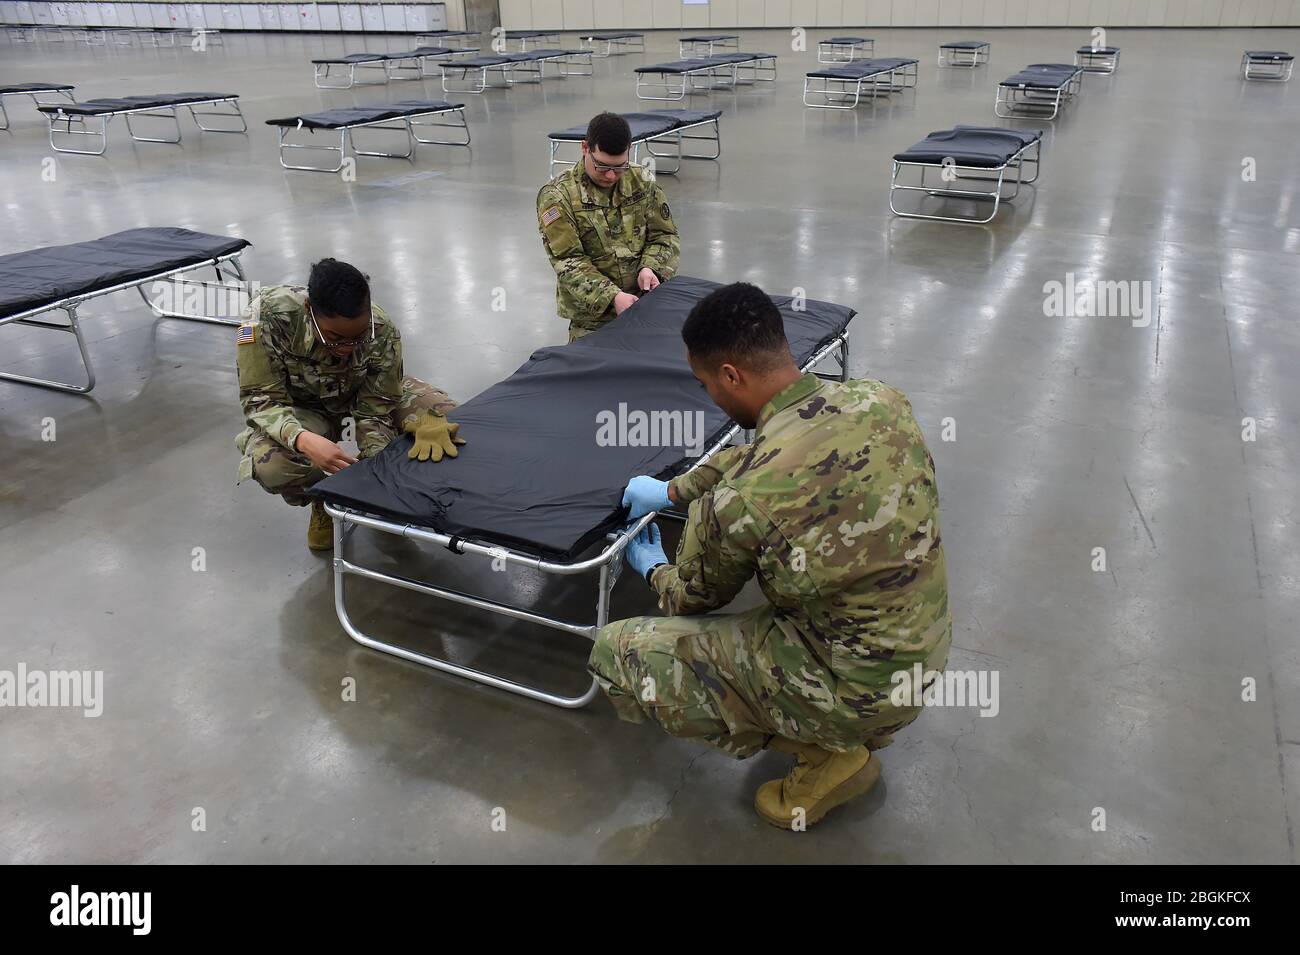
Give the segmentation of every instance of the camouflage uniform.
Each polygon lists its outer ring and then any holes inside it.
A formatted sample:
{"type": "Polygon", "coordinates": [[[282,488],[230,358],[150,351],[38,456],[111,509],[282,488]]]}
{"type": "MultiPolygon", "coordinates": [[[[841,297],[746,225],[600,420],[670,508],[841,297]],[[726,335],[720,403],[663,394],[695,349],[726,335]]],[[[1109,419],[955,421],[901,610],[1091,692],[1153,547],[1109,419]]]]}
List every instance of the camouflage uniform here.
{"type": "Polygon", "coordinates": [[[642,617],[612,623],[600,631],[588,665],[623,719],[638,723],[649,717],[674,736],[700,738],[742,759],[758,751],[775,735],[846,753],[860,745],[878,749],[919,714],[919,708],[892,705],[890,674],[918,663],[938,671],[946,662],[951,635],[933,463],[904,394],[876,380],[829,383],[807,374],[772,398],[759,415],[753,444],[727,450],[671,483],[677,499],[691,504],[675,565],[661,565],[650,576],[666,618],[642,617]],[[726,605],[756,572],[768,605],[738,614],[696,616],[726,605]]]}
{"type": "Polygon", "coordinates": [[[538,226],[551,264],[558,276],[557,310],[560,317],[570,322],[570,342],[594,331],[615,317],[613,300],[620,291],[640,295],[636,277],[642,268],[651,268],[663,282],[676,273],[681,244],[663,190],[637,166],[630,167],[609,190],[596,187],[587,179],[581,162],[541,187],[537,199],[538,226]]]}
{"type": "Polygon", "coordinates": [[[419,380],[403,374],[400,334],[382,310],[374,306],[375,340],[362,345],[348,358],[335,357],[322,345],[305,306],[305,288],[280,286],[264,288],[245,309],[236,347],[240,400],[248,427],[235,439],[242,456],[238,472],[239,482],[252,477],[269,492],[278,493],[294,506],[310,503],[302,492],[325,476],[307,456],[294,451],[294,442],[304,429],[339,441],[345,418],[352,417],[360,458],[381,452],[398,434],[404,422],[431,408],[442,411],[456,407],[446,394],[419,380]]]}

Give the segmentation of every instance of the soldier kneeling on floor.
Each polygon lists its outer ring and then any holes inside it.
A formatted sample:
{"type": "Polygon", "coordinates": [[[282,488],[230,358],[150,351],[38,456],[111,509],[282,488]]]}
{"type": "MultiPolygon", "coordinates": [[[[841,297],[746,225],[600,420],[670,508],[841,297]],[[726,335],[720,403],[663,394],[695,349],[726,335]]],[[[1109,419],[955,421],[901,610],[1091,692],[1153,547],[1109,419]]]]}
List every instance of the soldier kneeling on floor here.
{"type": "Polygon", "coordinates": [[[307,287],[279,286],[263,288],[245,309],[235,340],[240,400],[247,426],[235,441],[242,454],[239,481],[250,478],[296,507],[312,504],[307,543],[312,550],[330,550],[333,545],[333,523],[320,503],[312,503],[303,493],[320,479],[356,462],[338,443],[350,418],[361,459],[380,453],[402,430],[415,436],[410,458],[435,461],[457,456],[458,427],[444,416],[455,404],[446,393],[404,373],[399,330],[379,307],[372,306],[367,278],[353,266],[328,257],[312,265],[307,287]]]}
{"type": "Polygon", "coordinates": [[[609,624],[600,630],[588,666],[623,719],[637,723],[650,718],[671,735],[703,740],[740,759],[771,747],[798,757],[790,775],[760,786],[754,802],[759,816],[778,827],[797,829],[815,823],[832,808],[871,789],[881,773],[877,751],[919,714],[920,708],[891,701],[892,675],[918,664],[934,672],[945,665],[952,635],[934,466],[906,396],[878,380],[825,381],[800,371],[791,356],[780,312],[761,289],[739,282],[716,291],[696,305],[682,329],[690,366],[715,403],[742,427],[755,431],[752,444],[727,449],[694,470],[665,483],[642,475],[631,480],[622,498],[633,520],[673,504],[690,506],[675,562],[668,561],[653,523],[628,543],[626,560],[658,595],[664,617],[638,617],[609,624]],[[766,600],[754,610],[717,615],[755,575],[766,600]]]}

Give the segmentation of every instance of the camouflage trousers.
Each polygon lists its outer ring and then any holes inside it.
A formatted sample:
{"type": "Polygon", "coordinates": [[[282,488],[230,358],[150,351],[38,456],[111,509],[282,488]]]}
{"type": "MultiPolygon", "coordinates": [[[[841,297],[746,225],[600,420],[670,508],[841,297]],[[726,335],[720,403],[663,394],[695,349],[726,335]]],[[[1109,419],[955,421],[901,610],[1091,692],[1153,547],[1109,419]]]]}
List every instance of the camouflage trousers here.
{"type": "Polygon", "coordinates": [[[915,720],[921,707],[895,707],[889,702],[889,685],[876,693],[870,713],[859,713],[836,695],[837,679],[810,656],[797,673],[783,673],[779,679],[758,663],[767,641],[785,639],[770,605],[737,614],[669,617],[637,617],[609,624],[599,631],[587,668],[608,695],[620,718],[633,723],[651,720],[672,736],[699,739],[741,760],[761,751],[777,736],[845,753],[863,745],[874,751],[892,743],[892,734],[915,720]]]}
{"type": "MultiPolygon", "coordinates": [[[[260,429],[248,429],[235,440],[245,457],[241,465],[241,477],[250,476],[268,492],[281,495],[290,505],[304,506],[312,502],[303,492],[326,476],[307,456],[290,450],[260,429]]],[[[455,408],[456,404],[447,394],[414,377],[404,376],[402,395],[389,421],[395,435],[401,432],[405,419],[431,409],[445,412],[455,408]]],[[[341,439],[343,422],[342,417],[327,416],[318,410],[294,407],[292,412],[305,429],[335,441],[341,439]]]]}

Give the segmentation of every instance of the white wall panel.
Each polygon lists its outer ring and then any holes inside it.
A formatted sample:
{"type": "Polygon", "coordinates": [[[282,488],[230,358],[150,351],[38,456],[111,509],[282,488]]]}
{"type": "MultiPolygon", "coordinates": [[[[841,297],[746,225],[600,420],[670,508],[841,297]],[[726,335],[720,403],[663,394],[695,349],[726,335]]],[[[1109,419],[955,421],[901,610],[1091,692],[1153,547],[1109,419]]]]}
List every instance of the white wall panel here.
{"type": "Polygon", "coordinates": [[[654,28],[680,29],[682,23],[681,9],[682,5],[680,0],[654,0],[651,6],[652,18],[652,24],[654,28]]]}
{"type": "MultiPolygon", "coordinates": [[[[622,18],[617,25],[622,29],[633,31],[639,31],[651,28],[653,24],[652,10],[645,0],[622,0],[622,18]]],[[[613,0],[603,0],[602,5],[613,2],[613,0]]]]}
{"type": "Polygon", "coordinates": [[[534,0],[532,15],[532,30],[563,30],[563,5],[562,0],[534,0]]]}
{"type": "Polygon", "coordinates": [[[383,32],[383,14],[381,6],[377,4],[363,4],[361,7],[363,28],[365,32],[383,32]]]}
{"type": "Polygon", "coordinates": [[[738,0],[712,0],[708,6],[709,12],[709,28],[724,31],[732,31],[739,25],[738,0]]]}

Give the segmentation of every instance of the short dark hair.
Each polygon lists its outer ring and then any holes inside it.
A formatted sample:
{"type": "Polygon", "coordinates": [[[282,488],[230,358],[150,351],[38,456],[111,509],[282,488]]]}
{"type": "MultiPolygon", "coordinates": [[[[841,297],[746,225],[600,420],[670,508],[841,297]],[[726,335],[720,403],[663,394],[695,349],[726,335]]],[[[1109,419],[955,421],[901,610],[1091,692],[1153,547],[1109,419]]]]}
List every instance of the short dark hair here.
{"type": "Polygon", "coordinates": [[[767,371],[792,359],[780,311],[770,298],[759,288],[749,283],[737,282],[715,290],[695,305],[683,326],[681,334],[691,357],[697,361],[738,364],[760,371],[767,371]]]}
{"type": "Polygon", "coordinates": [[[315,311],[321,314],[349,319],[361,317],[370,293],[367,277],[352,265],[330,258],[324,258],[312,265],[308,285],[308,297],[315,311]]]}
{"type": "Polygon", "coordinates": [[[589,149],[598,149],[608,155],[619,155],[629,150],[631,143],[631,131],[627,120],[617,114],[609,112],[602,112],[590,120],[585,137],[589,149]]]}

